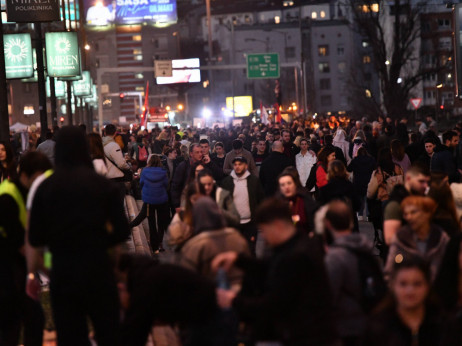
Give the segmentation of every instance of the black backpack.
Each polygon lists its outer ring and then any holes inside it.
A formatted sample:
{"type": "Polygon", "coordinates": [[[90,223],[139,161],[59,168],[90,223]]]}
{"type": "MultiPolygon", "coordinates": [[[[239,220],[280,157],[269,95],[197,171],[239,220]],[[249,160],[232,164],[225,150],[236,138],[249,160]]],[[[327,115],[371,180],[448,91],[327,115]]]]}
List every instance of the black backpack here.
{"type": "Polygon", "coordinates": [[[344,247],[356,256],[358,264],[358,269],[361,287],[361,297],[360,304],[364,311],[368,314],[376,307],[385,296],[387,292],[387,285],[383,277],[383,273],[377,257],[370,253],[362,251],[360,251],[344,247]]]}

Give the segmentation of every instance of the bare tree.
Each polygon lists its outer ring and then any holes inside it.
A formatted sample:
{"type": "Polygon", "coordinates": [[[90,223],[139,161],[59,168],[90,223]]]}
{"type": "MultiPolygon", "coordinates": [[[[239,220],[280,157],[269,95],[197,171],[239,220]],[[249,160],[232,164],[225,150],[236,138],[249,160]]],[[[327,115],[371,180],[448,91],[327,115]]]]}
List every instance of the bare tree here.
{"type": "Polygon", "coordinates": [[[396,118],[404,115],[407,111],[409,99],[412,94],[412,89],[418,85],[426,74],[439,71],[443,67],[437,66],[432,70],[424,70],[421,63],[420,36],[420,15],[423,9],[419,6],[413,5],[411,0],[396,0],[391,5],[388,1],[380,0],[344,0],[346,5],[351,11],[355,28],[359,33],[367,39],[371,47],[373,64],[379,78],[380,88],[382,94],[383,110],[387,115],[396,118]]]}

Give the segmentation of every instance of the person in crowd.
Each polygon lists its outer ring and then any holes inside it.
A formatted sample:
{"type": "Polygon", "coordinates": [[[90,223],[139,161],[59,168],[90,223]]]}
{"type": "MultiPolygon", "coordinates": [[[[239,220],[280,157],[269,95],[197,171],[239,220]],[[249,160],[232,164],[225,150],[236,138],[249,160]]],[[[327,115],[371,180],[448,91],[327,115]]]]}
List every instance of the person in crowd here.
{"type": "Polygon", "coordinates": [[[36,150],[45,154],[53,165],[54,163],[54,153],[55,143],[53,139],[53,134],[51,131],[47,131],[45,138],[45,141],[44,141],[38,145],[36,150]]]}
{"type": "Polygon", "coordinates": [[[248,163],[250,173],[258,178],[258,171],[251,153],[245,149],[244,149],[242,140],[236,139],[232,142],[232,150],[227,153],[225,159],[223,170],[224,174],[229,175],[234,168],[233,162],[235,157],[244,157],[248,163]]]}
{"type": "Polygon", "coordinates": [[[28,152],[20,160],[18,177],[8,180],[4,180],[0,185],[0,279],[1,283],[0,288],[0,345],[15,346],[19,344],[20,334],[22,327],[24,331],[23,340],[24,345],[42,345],[43,331],[45,321],[42,309],[39,302],[38,294],[26,295],[26,277],[28,287],[33,287],[32,282],[38,283],[35,272],[28,274],[24,255],[25,235],[27,222],[26,201],[27,192],[37,177],[52,167],[47,157],[39,152],[28,152]]]}
{"type": "Polygon", "coordinates": [[[317,164],[315,173],[316,181],[315,185],[316,185],[317,190],[328,184],[327,177],[327,172],[329,163],[335,160],[336,158],[334,149],[329,147],[325,147],[318,153],[317,160],[317,164]]]}
{"type": "MultiPolygon", "coordinates": [[[[215,258],[220,253],[228,251],[234,251],[239,254],[250,255],[247,242],[238,231],[232,228],[226,227],[226,221],[218,205],[209,196],[199,196],[193,206],[193,237],[180,249],[180,259],[179,264],[184,267],[195,271],[208,278],[212,281],[215,280],[215,274],[211,269],[211,259],[215,258]]],[[[234,289],[239,290],[242,279],[242,272],[235,270],[228,273],[228,279],[230,284],[234,289]]]]}
{"type": "Polygon", "coordinates": [[[430,171],[431,169],[431,164],[432,158],[435,153],[436,143],[435,143],[433,138],[429,138],[425,139],[424,144],[425,151],[418,157],[416,161],[423,165],[425,165],[430,171]]]}
{"type": "Polygon", "coordinates": [[[113,124],[108,124],[105,128],[105,132],[106,136],[102,139],[104,148],[104,152],[107,159],[108,173],[107,171],[106,177],[115,181],[122,181],[124,174],[123,170],[129,170],[131,169],[125,160],[121,149],[119,145],[115,142],[114,137],[116,134],[116,128],[113,124]]]}
{"type": "Polygon", "coordinates": [[[313,151],[309,150],[309,141],[305,138],[300,139],[300,153],[297,154],[295,158],[296,166],[300,179],[300,182],[303,187],[305,187],[311,171],[312,167],[316,165],[316,159],[317,161],[316,155],[313,151]]]}
{"type": "Polygon", "coordinates": [[[176,169],[179,163],[178,160],[178,151],[175,149],[171,148],[166,151],[164,156],[162,159],[162,163],[167,173],[169,184],[169,188],[170,188],[173,177],[175,174],[176,169]]]}
{"type": "Polygon", "coordinates": [[[331,161],[328,166],[327,179],[328,183],[319,189],[318,202],[322,205],[324,205],[335,199],[341,199],[347,201],[352,207],[352,218],[354,221],[354,227],[355,231],[359,231],[358,222],[356,212],[358,212],[361,203],[360,198],[352,183],[348,179],[348,173],[344,164],[340,160],[331,161]]]}
{"type": "Polygon", "coordinates": [[[355,134],[354,138],[353,139],[350,144],[349,153],[348,151],[349,156],[351,159],[355,158],[360,147],[366,147],[367,143],[366,141],[366,137],[363,131],[362,130],[358,130],[355,134]]]}
{"type": "Polygon", "coordinates": [[[226,153],[224,148],[224,144],[221,142],[216,142],[211,156],[211,160],[215,163],[217,167],[219,167],[223,170],[226,153]]]}
{"type": "Polygon", "coordinates": [[[430,300],[431,275],[428,264],[420,258],[411,257],[395,263],[391,272],[390,287],[390,294],[383,303],[376,314],[369,321],[363,340],[363,345],[391,346],[410,346],[414,345],[425,346],[442,345],[443,326],[439,307],[430,300]]]}
{"type": "Polygon", "coordinates": [[[248,163],[245,157],[235,157],[233,160],[234,169],[229,176],[223,179],[222,183],[222,187],[227,190],[232,194],[235,206],[239,214],[240,220],[239,229],[248,242],[252,253],[255,253],[255,247],[257,232],[255,221],[255,212],[258,205],[260,204],[264,197],[263,189],[257,177],[251,174],[248,170],[248,163]]]}
{"type": "Polygon", "coordinates": [[[299,150],[296,145],[292,142],[291,138],[291,134],[289,130],[286,129],[281,131],[281,140],[283,144],[283,154],[289,158],[292,162],[292,165],[296,164],[295,163],[295,157],[299,150]]]}
{"type": "Polygon", "coordinates": [[[405,152],[405,149],[403,145],[398,139],[395,139],[391,141],[391,151],[393,162],[401,167],[403,171],[404,175],[411,165],[411,163],[408,156],[405,152]]]}
{"type": "Polygon", "coordinates": [[[108,249],[126,240],[130,232],[119,190],[116,185],[94,171],[85,136],[78,127],[63,127],[56,136],[55,172],[40,185],[35,195],[30,215],[29,232],[29,243],[35,247],[48,247],[52,255],[52,274],[50,280],[51,302],[58,343],[64,345],[88,345],[88,317],[92,322],[96,342],[100,345],[116,345],[119,322],[119,304],[116,284],[108,253],[108,249]]]}
{"type": "Polygon", "coordinates": [[[169,218],[168,193],[168,179],[167,174],[158,155],[151,155],[147,166],[141,171],[140,182],[140,186],[142,190],[142,195],[143,205],[137,217],[130,222],[130,228],[137,227],[147,216],[149,225],[150,243],[153,253],[157,253],[160,251],[164,251],[163,246],[163,236],[168,226],[169,218]]]}
{"type": "Polygon", "coordinates": [[[400,184],[395,187],[393,192],[402,192],[396,194],[396,198],[392,196],[384,209],[383,220],[384,218],[383,225],[384,240],[386,244],[390,244],[395,235],[403,224],[403,211],[401,205],[402,200],[409,195],[424,196],[429,186],[430,178],[430,172],[424,167],[414,165],[406,172],[404,183],[404,190],[400,184]]]}
{"type": "Polygon", "coordinates": [[[226,225],[229,227],[233,227],[238,228],[240,224],[240,216],[234,204],[233,197],[229,191],[217,186],[212,174],[208,169],[205,169],[199,172],[198,172],[196,180],[198,185],[198,190],[201,195],[211,197],[217,204],[226,221],[226,225]]]}
{"type": "Polygon", "coordinates": [[[210,156],[210,143],[208,139],[204,138],[202,138],[199,142],[200,148],[201,146],[203,156],[210,156]]]}
{"type": "Polygon", "coordinates": [[[353,172],[353,185],[356,192],[360,199],[360,207],[358,213],[358,221],[361,221],[365,220],[368,214],[367,209],[367,187],[373,172],[376,164],[374,158],[368,154],[367,150],[363,147],[358,149],[357,155],[350,163],[347,168],[348,172],[353,172]]]}
{"type": "Polygon", "coordinates": [[[104,149],[101,136],[97,133],[89,133],[87,137],[89,145],[90,157],[91,157],[94,168],[97,173],[103,176],[107,175],[108,171],[104,149]]]}
{"type": "Polygon", "coordinates": [[[354,125],[351,129],[349,134],[349,138],[352,139],[354,138],[357,132],[361,130],[363,125],[361,121],[356,121],[354,125]]]}
{"type": "Polygon", "coordinates": [[[192,165],[200,162],[204,167],[209,169],[213,174],[215,178],[222,176],[222,170],[218,167],[211,161],[209,156],[204,158],[201,148],[199,144],[195,143],[190,146],[189,151],[189,160],[184,161],[179,164],[176,170],[171,183],[171,193],[172,205],[178,213],[180,205],[182,193],[185,186],[186,186],[187,182],[192,180],[195,178],[190,178],[192,165]]]}
{"type": "Polygon", "coordinates": [[[398,184],[402,184],[404,175],[402,168],[398,164],[394,163],[391,151],[389,148],[382,148],[379,152],[377,165],[377,169],[373,172],[368,185],[367,192],[367,198],[380,200],[382,202],[387,201],[393,187],[398,184]]]}
{"type": "Polygon", "coordinates": [[[327,141],[325,137],[325,139],[327,143],[325,144],[330,144],[334,146],[336,148],[340,149],[340,151],[336,150],[336,156],[340,160],[345,163],[345,165],[351,161],[351,159],[349,156],[349,143],[346,139],[346,135],[345,131],[341,128],[338,128],[332,140],[332,142],[328,136],[327,141]]]}
{"type": "Polygon", "coordinates": [[[391,273],[394,263],[415,256],[421,257],[429,262],[431,271],[431,278],[434,279],[440,266],[449,237],[441,228],[431,223],[432,216],[436,208],[436,204],[430,197],[414,196],[408,196],[401,203],[403,213],[403,217],[407,224],[400,228],[391,241],[387,260],[384,271],[388,275],[391,273]]]}
{"type": "Polygon", "coordinates": [[[409,136],[407,127],[408,119],[407,117],[402,117],[398,124],[397,123],[396,129],[397,139],[402,143],[404,147],[408,145],[409,141],[409,136]]]}
{"type": "Polygon", "coordinates": [[[263,139],[259,139],[257,143],[256,150],[252,154],[259,173],[260,173],[261,165],[264,160],[269,156],[267,145],[265,140],[263,139]]]}
{"type": "Polygon", "coordinates": [[[272,151],[270,155],[263,161],[260,170],[260,175],[259,177],[265,193],[265,196],[269,197],[274,195],[277,190],[278,186],[277,179],[279,175],[285,168],[293,165],[292,161],[286,156],[283,153],[284,148],[282,142],[278,141],[274,141],[272,147],[272,151]]]}
{"type": "Polygon", "coordinates": [[[369,309],[373,309],[376,304],[382,299],[386,291],[386,287],[382,278],[383,274],[379,264],[373,255],[372,250],[373,245],[364,235],[357,233],[352,233],[353,226],[352,211],[348,204],[339,200],[329,202],[324,221],[326,230],[333,237],[333,241],[329,246],[324,259],[332,291],[334,316],[337,321],[339,334],[345,346],[360,345],[360,339],[365,331],[369,309]],[[373,306],[365,306],[366,299],[361,276],[367,274],[361,272],[366,266],[372,270],[367,273],[374,282],[375,295],[370,303],[373,306]]]}
{"type": "Polygon", "coordinates": [[[459,142],[459,138],[458,134],[454,131],[447,131],[442,136],[443,140],[443,144],[441,149],[432,156],[431,164],[431,168],[432,172],[441,172],[447,174],[449,178],[449,183],[460,182],[460,177],[461,175],[459,171],[462,167],[458,167],[457,149],[459,142]]]}
{"type": "Polygon", "coordinates": [[[292,167],[287,167],[281,174],[278,179],[279,187],[279,192],[282,197],[290,203],[291,210],[293,221],[299,231],[303,233],[311,233],[314,229],[314,214],[317,208],[316,204],[308,193],[303,188],[300,182],[300,178],[296,169],[292,167]]]}
{"type": "Polygon", "coordinates": [[[430,188],[428,192],[428,197],[432,198],[436,204],[436,209],[433,215],[432,222],[443,229],[448,235],[452,237],[460,232],[460,224],[453,195],[450,187],[448,183],[448,178],[446,175],[439,173],[433,173],[431,179],[430,188]]]}
{"type": "Polygon", "coordinates": [[[152,147],[152,153],[156,154],[160,154],[163,152],[164,146],[168,145],[169,138],[167,137],[169,136],[166,129],[162,130],[154,141],[152,147]]]}
{"type": "Polygon", "coordinates": [[[0,141],[0,182],[9,179],[13,179],[17,176],[16,169],[16,163],[11,145],[8,141],[0,141]]]}
{"type": "Polygon", "coordinates": [[[142,168],[146,167],[149,155],[150,155],[150,149],[147,144],[146,140],[147,139],[142,136],[137,136],[136,143],[134,144],[132,149],[134,153],[133,155],[138,164],[138,168],[142,168]]]}
{"type": "Polygon", "coordinates": [[[322,250],[315,238],[310,238],[297,231],[293,222],[289,204],[285,201],[274,197],[264,201],[258,208],[256,220],[264,238],[273,251],[270,258],[259,260],[232,252],[226,252],[219,255],[212,261],[212,268],[229,270],[233,264],[245,271],[243,289],[237,294],[233,290],[217,289],[218,305],[223,308],[234,308],[240,319],[251,327],[251,341],[278,342],[287,345],[337,345],[338,340],[332,318],[332,299],[329,288],[327,275],[323,260],[322,250]],[[262,277],[262,282],[255,282],[255,277],[262,277]]]}
{"type": "Polygon", "coordinates": [[[410,135],[410,143],[406,146],[405,151],[409,158],[411,162],[412,163],[413,163],[419,158],[421,154],[423,154],[422,138],[422,134],[421,133],[417,131],[418,132],[412,132],[410,135]]]}

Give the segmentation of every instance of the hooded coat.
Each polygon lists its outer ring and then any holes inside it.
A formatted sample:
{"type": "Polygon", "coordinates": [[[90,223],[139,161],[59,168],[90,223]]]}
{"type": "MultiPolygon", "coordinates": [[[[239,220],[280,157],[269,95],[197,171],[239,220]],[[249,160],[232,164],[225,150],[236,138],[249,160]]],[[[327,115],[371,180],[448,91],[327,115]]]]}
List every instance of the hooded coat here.
{"type": "Polygon", "coordinates": [[[350,145],[348,141],[345,139],[346,135],[344,131],[342,130],[337,130],[333,139],[333,146],[340,148],[348,164],[351,160],[349,153],[349,149],[350,145]]]}
{"type": "Polygon", "coordinates": [[[162,167],[147,167],[142,170],[140,180],[140,185],[142,189],[142,198],[143,202],[156,205],[166,203],[168,200],[167,187],[168,189],[168,179],[166,170],[162,167]]]}

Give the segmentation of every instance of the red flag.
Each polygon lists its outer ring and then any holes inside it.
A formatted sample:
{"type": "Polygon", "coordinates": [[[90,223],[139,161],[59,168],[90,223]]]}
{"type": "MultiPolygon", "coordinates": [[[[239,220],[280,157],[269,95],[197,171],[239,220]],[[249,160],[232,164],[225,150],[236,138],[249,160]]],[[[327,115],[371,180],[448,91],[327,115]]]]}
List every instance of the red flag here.
{"type": "Polygon", "coordinates": [[[282,119],[280,108],[279,104],[277,102],[275,105],[277,113],[275,115],[275,122],[277,122],[281,123],[282,119]]]}
{"type": "Polygon", "coordinates": [[[149,90],[149,81],[147,81],[146,91],[145,96],[144,108],[142,114],[141,113],[140,127],[142,126],[146,126],[148,113],[149,113],[149,100],[148,96],[149,90]]]}

